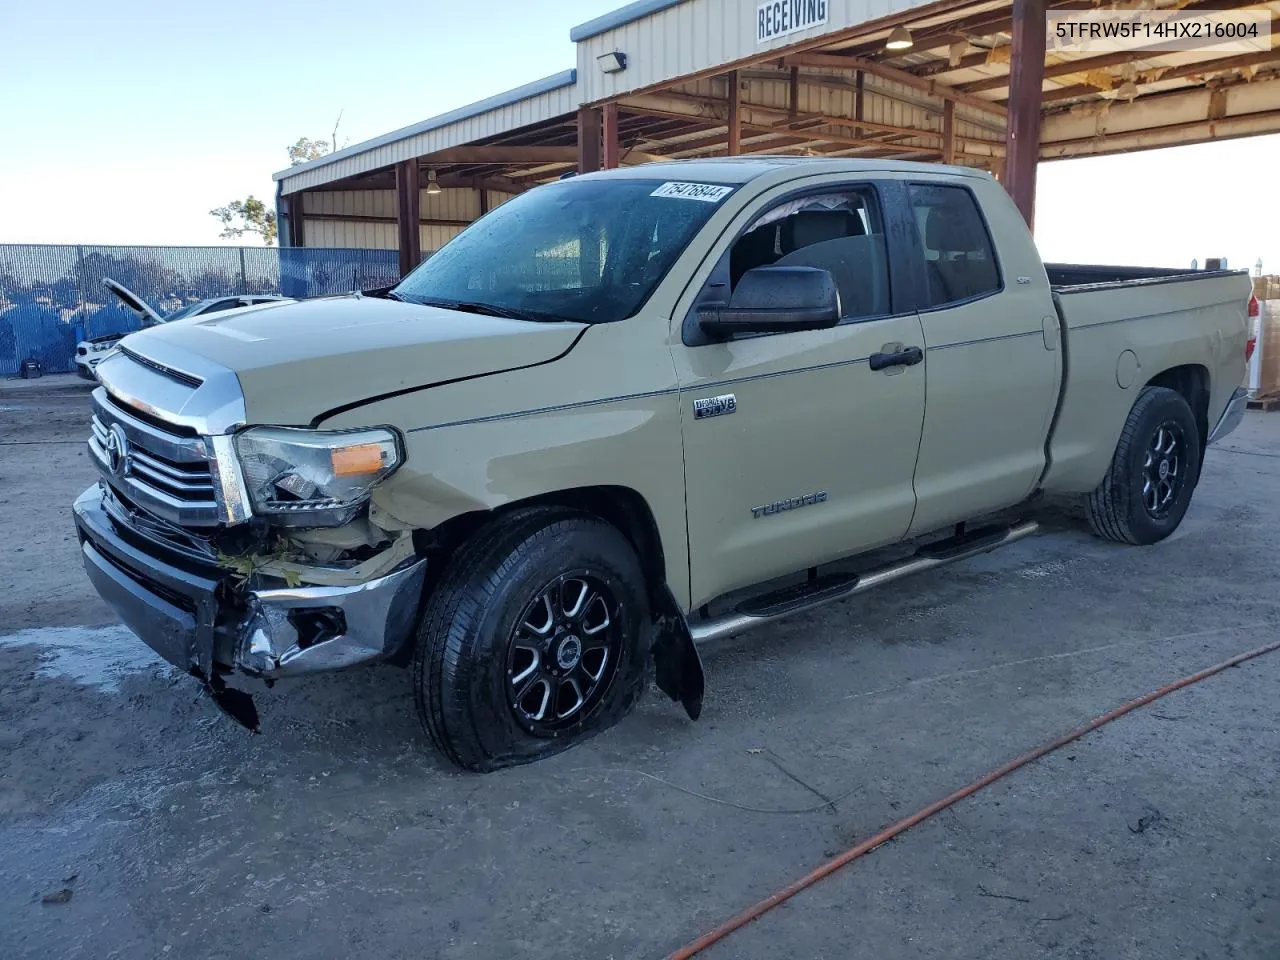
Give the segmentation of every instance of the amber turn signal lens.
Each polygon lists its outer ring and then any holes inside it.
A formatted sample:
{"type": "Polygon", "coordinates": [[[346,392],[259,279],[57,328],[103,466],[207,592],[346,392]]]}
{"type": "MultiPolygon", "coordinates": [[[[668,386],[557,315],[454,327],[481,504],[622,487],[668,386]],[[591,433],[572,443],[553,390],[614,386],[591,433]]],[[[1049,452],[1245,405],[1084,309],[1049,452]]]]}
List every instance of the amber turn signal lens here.
{"type": "Polygon", "coordinates": [[[376,473],[383,468],[382,445],[375,443],[368,443],[347,447],[337,448],[332,451],[332,468],[335,477],[348,477],[376,473]]]}

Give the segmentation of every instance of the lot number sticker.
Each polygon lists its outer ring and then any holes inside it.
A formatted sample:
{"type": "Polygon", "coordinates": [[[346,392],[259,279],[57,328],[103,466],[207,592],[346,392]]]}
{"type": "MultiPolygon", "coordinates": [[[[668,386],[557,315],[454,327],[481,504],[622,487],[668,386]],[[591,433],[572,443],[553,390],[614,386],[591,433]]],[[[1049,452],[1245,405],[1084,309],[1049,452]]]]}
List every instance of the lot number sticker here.
{"type": "Polygon", "coordinates": [[[675,198],[717,203],[732,192],[733,188],[728,186],[683,182],[666,182],[652,192],[650,196],[675,198]]]}

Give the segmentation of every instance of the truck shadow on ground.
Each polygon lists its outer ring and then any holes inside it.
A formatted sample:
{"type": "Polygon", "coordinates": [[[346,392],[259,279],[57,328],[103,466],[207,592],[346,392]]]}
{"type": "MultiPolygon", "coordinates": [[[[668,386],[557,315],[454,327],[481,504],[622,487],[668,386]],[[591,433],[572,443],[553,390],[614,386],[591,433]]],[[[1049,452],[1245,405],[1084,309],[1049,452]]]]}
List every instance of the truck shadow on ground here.
{"type": "MultiPolygon", "coordinates": [[[[195,770],[225,776],[255,768],[302,773],[313,767],[397,776],[419,784],[463,776],[433,750],[414,713],[411,670],[381,664],[283,681],[270,688],[253,681],[241,684],[253,694],[261,717],[261,733],[253,734],[219,711],[198,683],[157,659],[123,627],[62,628],[83,649],[119,644],[118,660],[105,648],[109,677],[60,675],[57,656],[40,631],[8,636],[0,648],[0,745],[6,748],[7,785],[0,787],[0,815],[32,813],[71,801],[101,781],[161,766],[180,779],[195,770]]],[[[696,725],[651,685],[637,710],[603,741],[572,751],[576,761],[608,766],[610,757],[658,746],[677,764],[681,751],[701,743],[718,722],[748,724],[764,715],[787,716],[803,711],[806,698],[825,688],[828,670],[883,674],[972,650],[986,628],[982,608],[1014,598],[1039,602],[1047,592],[1088,593],[1094,606],[1122,605],[1136,584],[1117,575],[1116,563],[1130,569],[1146,555],[1093,540],[1068,510],[1051,504],[1035,511],[1047,534],[915,579],[909,591],[878,591],[709,645],[702,651],[709,675],[708,710],[696,725]],[[900,650],[889,661],[907,658],[895,668],[875,651],[900,650]]],[[[1170,542],[1150,550],[1179,555],[1188,547],[1170,542]]],[[[1213,522],[1208,513],[1192,511],[1187,526],[1213,522]]]]}

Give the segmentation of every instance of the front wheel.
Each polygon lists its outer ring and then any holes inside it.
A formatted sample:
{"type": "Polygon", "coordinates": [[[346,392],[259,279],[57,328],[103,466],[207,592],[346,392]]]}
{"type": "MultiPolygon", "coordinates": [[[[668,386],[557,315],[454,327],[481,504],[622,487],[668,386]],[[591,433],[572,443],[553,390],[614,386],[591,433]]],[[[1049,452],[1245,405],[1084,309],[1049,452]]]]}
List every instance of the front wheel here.
{"type": "Polygon", "coordinates": [[[1139,395],[1127,419],[1106,477],[1085,501],[1092,532],[1105,539],[1136,545],[1150,545],[1167,537],[1179,526],[1188,508],[1201,468],[1200,433],[1191,409],[1182,394],[1164,387],[1145,387],[1139,395]]]}
{"type": "Polygon", "coordinates": [[[648,650],[645,641],[649,617],[643,571],[631,545],[617,529],[593,516],[556,508],[519,510],[496,519],[460,549],[428,603],[419,629],[414,666],[415,695],[420,718],[435,745],[455,764],[484,772],[552,755],[615,723],[631,709],[641,693],[648,650]]]}

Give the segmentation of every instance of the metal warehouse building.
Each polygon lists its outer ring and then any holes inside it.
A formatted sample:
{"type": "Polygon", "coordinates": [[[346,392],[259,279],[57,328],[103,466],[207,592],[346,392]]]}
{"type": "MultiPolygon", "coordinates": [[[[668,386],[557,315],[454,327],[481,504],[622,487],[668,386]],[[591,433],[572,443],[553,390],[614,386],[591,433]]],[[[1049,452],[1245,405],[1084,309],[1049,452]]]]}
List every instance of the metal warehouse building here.
{"type": "MultiPolygon", "coordinates": [[[[1047,44],[1047,14],[1096,9],[1090,0],[764,0],[641,0],[570,30],[578,54],[575,68],[275,174],[283,245],[399,249],[403,273],[489,209],[528,188],[569,173],[667,159],[754,153],[780,153],[953,162],[990,170],[1000,179],[1031,222],[1037,162],[1280,132],[1280,55],[1269,32],[1246,50],[1180,49],[1171,40],[1153,51],[1066,52],[1047,44]]],[[[1260,4],[1223,0],[1148,0],[1143,6],[1174,11],[1252,11],[1276,28],[1280,0],[1260,4]]]]}

